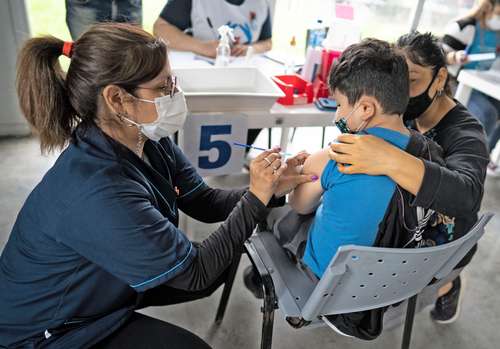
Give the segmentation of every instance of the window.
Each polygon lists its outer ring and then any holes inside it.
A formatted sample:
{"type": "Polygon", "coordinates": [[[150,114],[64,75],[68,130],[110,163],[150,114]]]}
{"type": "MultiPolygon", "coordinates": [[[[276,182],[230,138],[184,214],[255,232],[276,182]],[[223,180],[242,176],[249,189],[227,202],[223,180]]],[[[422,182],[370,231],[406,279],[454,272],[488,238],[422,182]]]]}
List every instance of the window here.
{"type": "Polygon", "coordinates": [[[415,0],[354,0],[350,2],[354,8],[355,15],[355,19],[361,27],[362,37],[373,37],[389,41],[393,41],[403,34],[409,32],[411,16],[416,2],[415,0]]]}
{"type": "MultiPolygon", "coordinates": [[[[48,34],[54,35],[65,40],[71,40],[65,19],[66,13],[64,0],[31,0],[26,2],[26,5],[30,24],[31,32],[33,36],[48,34]]],[[[158,17],[166,2],[164,1],[143,0],[142,4],[143,10],[143,25],[145,29],[152,32],[153,23],[158,17]]]]}
{"type": "Polygon", "coordinates": [[[360,27],[362,37],[372,37],[392,41],[409,30],[410,20],[416,0],[352,0],[348,1],[336,0],[276,0],[273,30],[273,46],[278,50],[286,52],[292,51],[289,44],[294,35],[297,43],[295,50],[296,53],[304,52],[307,28],[311,27],[319,18],[327,27],[335,16],[335,4],[348,4],[353,7],[355,20],[360,27]]]}
{"type": "Polygon", "coordinates": [[[472,9],[475,3],[475,0],[426,0],[418,28],[419,32],[425,32],[429,31],[438,36],[442,36],[448,23],[454,20],[464,16],[472,9]]]}

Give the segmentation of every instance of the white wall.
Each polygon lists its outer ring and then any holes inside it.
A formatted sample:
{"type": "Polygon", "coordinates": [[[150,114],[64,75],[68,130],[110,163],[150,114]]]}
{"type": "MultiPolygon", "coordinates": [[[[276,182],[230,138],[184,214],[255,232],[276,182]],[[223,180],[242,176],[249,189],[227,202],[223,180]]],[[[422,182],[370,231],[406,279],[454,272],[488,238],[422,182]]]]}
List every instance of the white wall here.
{"type": "Polygon", "coordinates": [[[2,0],[0,3],[0,136],[11,135],[22,135],[29,134],[29,128],[19,109],[15,89],[15,77],[16,57],[17,51],[25,38],[29,37],[29,28],[26,10],[24,1],[14,0],[2,0]]]}

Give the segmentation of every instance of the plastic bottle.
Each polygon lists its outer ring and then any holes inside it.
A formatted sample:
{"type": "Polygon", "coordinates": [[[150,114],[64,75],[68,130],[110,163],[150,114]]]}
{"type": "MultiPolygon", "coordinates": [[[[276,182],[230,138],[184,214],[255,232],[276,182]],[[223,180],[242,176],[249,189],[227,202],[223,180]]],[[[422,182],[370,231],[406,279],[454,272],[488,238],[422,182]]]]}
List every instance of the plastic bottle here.
{"type": "Polygon", "coordinates": [[[292,37],[289,44],[290,46],[287,57],[285,63],[285,74],[288,75],[295,74],[295,62],[294,58],[295,52],[296,42],[296,38],[297,37],[293,36],[292,37]]]}
{"type": "Polygon", "coordinates": [[[253,46],[248,46],[247,51],[245,57],[245,65],[249,66],[250,64],[251,66],[252,62],[254,51],[253,46]]]}
{"type": "Polygon", "coordinates": [[[307,31],[308,32],[308,36],[306,46],[308,48],[314,48],[322,45],[323,42],[326,37],[327,27],[323,24],[323,20],[319,19],[317,19],[313,24],[307,31]]]}
{"type": "Polygon", "coordinates": [[[222,25],[218,30],[220,37],[219,44],[217,48],[216,55],[215,66],[221,67],[228,66],[230,60],[231,50],[230,44],[234,41],[233,29],[226,25],[222,25]]]}

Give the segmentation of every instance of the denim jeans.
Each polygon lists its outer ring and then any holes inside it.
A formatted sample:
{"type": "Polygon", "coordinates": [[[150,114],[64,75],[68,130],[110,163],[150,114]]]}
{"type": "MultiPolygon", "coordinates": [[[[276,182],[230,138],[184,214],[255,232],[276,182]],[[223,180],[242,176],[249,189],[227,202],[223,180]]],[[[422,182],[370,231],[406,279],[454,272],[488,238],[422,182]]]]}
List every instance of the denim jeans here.
{"type": "Polygon", "coordinates": [[[66,21],[72,37],[74,41],[92,24],[104,22],[115,22],[132,23],[142,25],[142,0],[66,0],[66,21]]]}
{"type": "Polygon", "coordinates": [[[487,136],[490,152],[493,150],[500,138],[500,125],[498,122],[500,115],[500,101],[499,101],[475,90],[472,93],[467,107],[471,113],[473,115],[480,121],[484,128],[487,136]]]}

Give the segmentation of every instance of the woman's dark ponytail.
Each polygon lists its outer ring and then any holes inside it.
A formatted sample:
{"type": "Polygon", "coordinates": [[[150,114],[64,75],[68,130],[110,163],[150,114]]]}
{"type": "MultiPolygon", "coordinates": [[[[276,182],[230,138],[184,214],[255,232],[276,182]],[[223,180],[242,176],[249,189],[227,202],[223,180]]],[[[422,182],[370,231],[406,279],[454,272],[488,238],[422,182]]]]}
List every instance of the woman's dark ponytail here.
{"type": "Polygon", "coordinates": [[[74,43],[66,43],[52,36],[29,39],[19,53],[17,71],[17,91],[22,112],[36,133],[40,136],[41,150],[45,153],[62,148],[68,143],[74,129],[79,125],[85,126],[98,125],[101,120],[109,118],[109,113],[102,102],[102,90],[109,85],[117,85],[130,92],[141,84],[152,80],[162,72],[167,63],[166,44],[137,26],[120,23],[106,23],[93,25],[74,43]],[[58,59],[62,54],[72,58],[66,74],[61,68],[58,59]]]}
{"type": "Polygon", "coordinates": [[[19,53],[17,65],[17,79],[16,86],[21,110],[34,131],[40,136],[42,154],[65,147],[70,137],[73,127],[76,122],[75,113],[68,100],[65,84],[65,76],[58,59],[62,53],[64,41],[51,36],[28,39],[19,53]]]}

